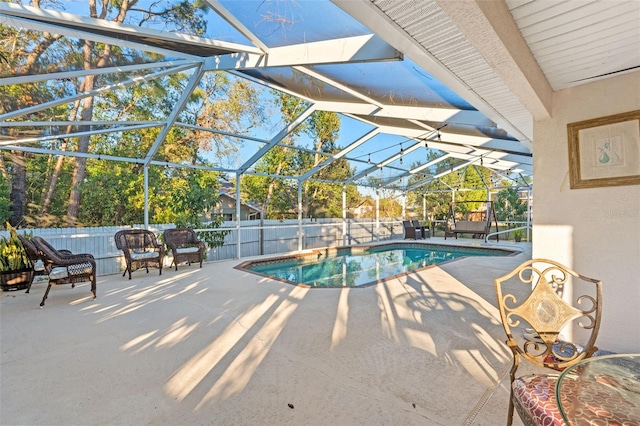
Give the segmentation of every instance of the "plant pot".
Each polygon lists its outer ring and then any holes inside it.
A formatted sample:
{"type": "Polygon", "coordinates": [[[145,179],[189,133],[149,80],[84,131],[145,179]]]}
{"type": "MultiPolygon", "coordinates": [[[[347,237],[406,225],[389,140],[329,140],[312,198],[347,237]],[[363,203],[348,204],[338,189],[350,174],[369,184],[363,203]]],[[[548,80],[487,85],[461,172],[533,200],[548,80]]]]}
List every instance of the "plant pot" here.
{"type": "Polygon", "coordinates": [[[26,289],[32,281],[34,276],[34,270],[31,268],[13,271],[0,272],[0,288],[4,291],[10,291],[17,290],[26,289]]]}
{"type": "Polygon", "coordinates": [[[521,242],[522,238],[523,237],[513,237],[515,238],[515,242],[521,242]]]}

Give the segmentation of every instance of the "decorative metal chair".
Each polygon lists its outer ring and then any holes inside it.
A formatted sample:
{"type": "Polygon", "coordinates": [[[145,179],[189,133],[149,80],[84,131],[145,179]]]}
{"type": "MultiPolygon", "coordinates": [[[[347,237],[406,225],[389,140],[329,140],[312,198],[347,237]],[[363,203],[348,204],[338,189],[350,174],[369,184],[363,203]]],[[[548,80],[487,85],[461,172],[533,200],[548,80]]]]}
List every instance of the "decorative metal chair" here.
{"type": "MultiPolygon", "coordinates": [[[[507,425],[512,425],[514,406],[525,425],[550,425],[563,424],[555,396],[555,388],[559,374],[535,374],[516,377],[521,358],[535,365],[559,371],[593,355],[597,350],[595,342],[600,326],[602,302],[602,281],[583,276],[554,261],[543,259],[532,259],[524,263],[508,274],[495,279],[498,306],[507,339],[506,343],[513,353],[513,363],[510,372],[511,391],[507,425]],[[563,299],[571,299],[570,303],[563,299]]],[[[571,381],[565,381],[562,386],[572,386],[571,381]]]]}
{"type": "Polygon", "coordinates": [[[44,239],[36,236],[31,240],[36,250],[38,256],[42,261],[49,279],[48,286],[43,297],[40,307],[44,305],[52,285],[72,283],[72,289],[77,282],[91,281],[91,291],[95,300],[96,294],[96,264],[94,256],[90,254],[72,254],[68,251],[57,250],[53,247],[44,239]]]}
{"type": "Polygon", "coordinates": [[[187,228],[175,228],[166,230],[163,235],[166,244],[172,252],[173,258],[173,263],[177,272],[179,262],[199,262],[201,268],[206,248],[204,243],[199,240],[195,231],[187,228]]]}
{"type": "Polygon", "coordinates": [[[115,241],[117,248],[123,251],[126,263],[126,267],[123,276],[128,272],[130,280],[132,271],[142,268],[145,268],[148,274],[150,266],[159,268],[159,275],[162,275],[162,270],[164,258],[164,249],[162,245],[158,243],[156,236],[152,231],[141,229],[127,229],[116,232],[115,237],[115,241]]]}

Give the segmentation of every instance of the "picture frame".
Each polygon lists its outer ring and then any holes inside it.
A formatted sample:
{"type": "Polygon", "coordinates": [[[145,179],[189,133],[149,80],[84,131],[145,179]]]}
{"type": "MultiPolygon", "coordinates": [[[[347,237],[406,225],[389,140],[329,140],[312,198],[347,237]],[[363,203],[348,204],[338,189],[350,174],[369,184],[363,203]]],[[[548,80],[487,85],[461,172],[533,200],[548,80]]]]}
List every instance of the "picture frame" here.
{"type": "Polygon", "coordinates": [[[639,110],[567,124],[569,157],[570,188],[574,189],[634,185],[640,184],[640,110],[639,110]]]}

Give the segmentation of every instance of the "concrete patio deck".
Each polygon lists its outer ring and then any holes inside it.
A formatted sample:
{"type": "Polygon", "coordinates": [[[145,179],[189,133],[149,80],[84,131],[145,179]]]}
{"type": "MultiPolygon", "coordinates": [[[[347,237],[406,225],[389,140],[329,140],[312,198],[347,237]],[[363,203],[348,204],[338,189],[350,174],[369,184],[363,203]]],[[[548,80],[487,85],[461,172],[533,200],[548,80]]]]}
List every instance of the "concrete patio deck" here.
{"type": "MultiPolygon", "coordinates": [[[[38,308],[47,282],[35,283],[30,292],[2,292],[0,303],[0,425],[160,425],[499,425],[507,423],[509,354],[496,308],[493,280],[532,256],[529,243],[488,245],[515,248],[522,253],[508,257],[470,257],[364,288],[338,289],[312,289],[297,287],[234,269],[240,260],[206,263],[201,270],[195,265],[163,270],[161,277],[156,270],[134,272],[132,281],[120,275],[99,276],[96,300],[91,299],[88,284],[53,287],[44,309],[38,308]]],[[[486,245],[479,240],[446,240],[448,244],[486,245]]],[[[426,242],[446,243],[442,239],[434,238],[426,242]]]]}

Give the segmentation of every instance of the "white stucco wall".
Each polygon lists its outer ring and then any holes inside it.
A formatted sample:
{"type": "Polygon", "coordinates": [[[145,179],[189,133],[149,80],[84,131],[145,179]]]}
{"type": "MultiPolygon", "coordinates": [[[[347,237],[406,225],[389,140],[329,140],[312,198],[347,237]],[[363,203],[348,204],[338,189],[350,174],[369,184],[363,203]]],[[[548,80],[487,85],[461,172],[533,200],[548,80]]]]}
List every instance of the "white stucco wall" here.
{"type": "Polygon", "coordinates": [[[603,281],[604,295],[604,315],[597,344],[600,348],[621,352],[640,352],[640,185],[571,190],[569,184],[567,129],[568,123],[621,113],[640,109],[640,72],[629,74],[560,91],[554,94],[552,118],[538,121],[534,125],[534,210],[533,256],[554,259],[571,267],[577,272],[603,281]]]}

